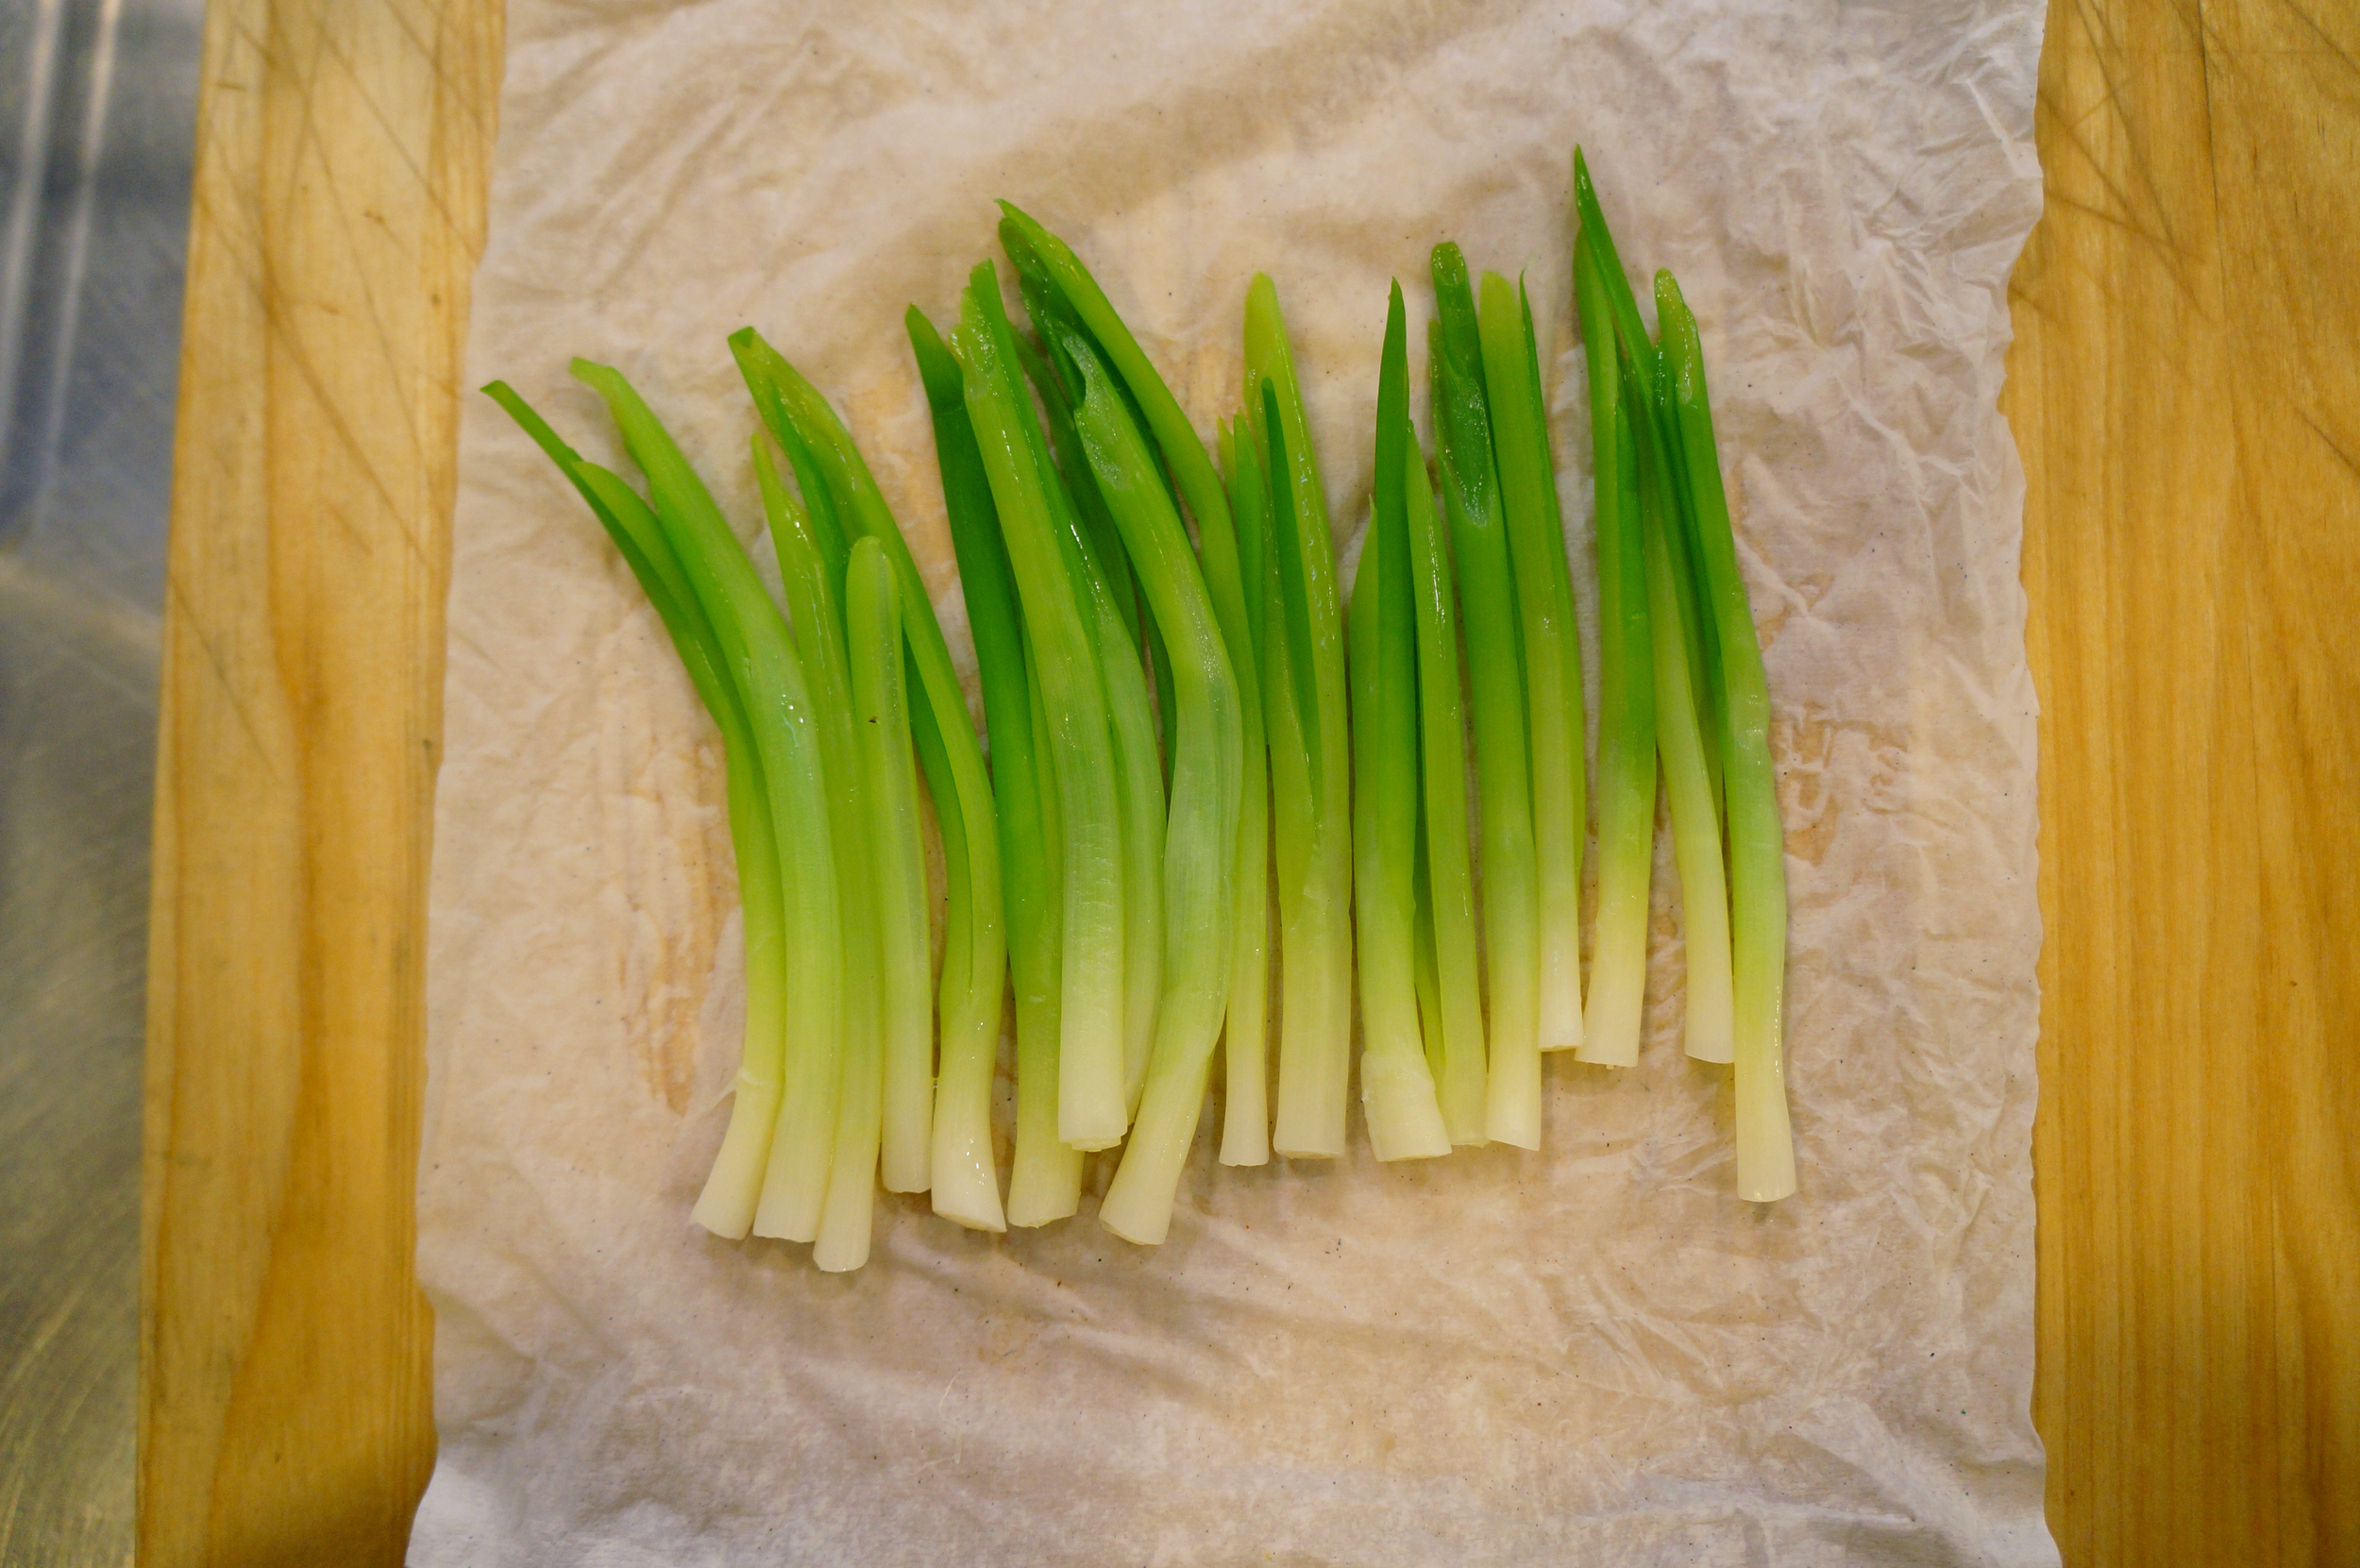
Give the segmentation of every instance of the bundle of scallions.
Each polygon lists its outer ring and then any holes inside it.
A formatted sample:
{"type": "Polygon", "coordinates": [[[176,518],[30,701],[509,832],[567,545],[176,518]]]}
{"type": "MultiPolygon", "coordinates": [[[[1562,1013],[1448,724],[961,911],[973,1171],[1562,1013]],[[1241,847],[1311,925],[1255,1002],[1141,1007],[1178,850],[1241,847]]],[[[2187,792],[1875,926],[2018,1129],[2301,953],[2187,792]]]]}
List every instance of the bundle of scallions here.
{"type": "Polygon", "coordinates": [[[1780,1037],[1787,903],[1762,657],[1735,553],[1694,321],[1668,272],[1654,283],[1660,336],[1649,336],[1577,151],[1575,295],[1589,369],[1600,628],[1595,934],[1585,1003],[1580,958],[1586,801],[1580,647],[1532,308],[1525,287],[1436,247],[1428,351],[1434,468],[1412,426],[1406,304],[1393,287],[1380,366],[1370,516],[1346,609],[1319,465],[1273,283],[1256,276],[1246,292],[1242,397],[1210,449],[1075,251],[1012,205],[999,230],[1027,325],[1020,329],[991,262],[974,269],[947,335],[913,306],[904,320],[925,394],[981,688],[989,761],[915,562],[864,458],[827,399],[750,328],[730,339],[758,419],[750,459],[785,601],[774,599],[718,505],[652,411],[616,369],[577,361],[573,372],[605,400],[645,491],[577,453],[504,382],[487,387],[579,490],[654,607],[720,735],[747,946],[746,1038],[728,1126],[693,1218],[717,1235],[810,1241],[821,1269],[857,1269],[868,1256],[878,1182],[976,1230],[1045,1224],[1077,1212],[1088,1151],[1114,1151],[1099,1219],[1134,1242],[1164,1239],[1220,1057],[1224,1164],[1345,1155],[1357,1000],[1362,1116],[1377,1160],[1443,1156],[1455,1145],[1541,1146],[1544,1051],[1611,1068],[1638,1060],[1659,765],[1681,884],[1689,1054],[1733,1063],[1738,1193],[1762,1202],[1794,1190],[1780,1037]],[[1015,1114],[1004,1206],[991,1120],[1004,988],[1014,996],[1015,1114]],[[947,887],[939,977],[933,974],[921,787],[932,797],[947,887]]]}

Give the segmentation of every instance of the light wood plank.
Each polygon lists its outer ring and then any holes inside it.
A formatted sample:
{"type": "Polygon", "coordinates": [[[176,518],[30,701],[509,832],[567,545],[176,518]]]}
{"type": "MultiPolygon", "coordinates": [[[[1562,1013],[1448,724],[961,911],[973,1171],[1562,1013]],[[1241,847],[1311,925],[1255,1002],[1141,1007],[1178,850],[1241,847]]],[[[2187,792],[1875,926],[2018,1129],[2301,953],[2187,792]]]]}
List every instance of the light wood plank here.
{"type": "Polygon", "coordinates": [[[2030,477],[2025,567],[2042,719],[2043,1097],[2035,1148],[2041,1216],[2037,1419],[2050,1448],[2049,1513],[2068,1563],[2338,1564],[2360,1556],[2360,983],[2351,965],[2360,868],[2360,675],[2339,640],[2360,601],[2360,399],[2352,356],[2360,320],[2352,258],[2360,248],[2360,30],[2350,8],[2304,13],[2288,0],[2062,0],[2052,8],[2038,116],[2049,206],[2015,278],[2016,343],[2006,400],[2030,477]]]}
{"type": "Polygon", "coordinates": [[[145,1564],[396,1564],[431,1456],[429,1319],[413,1273],[426,873],[440,716],[456,386],[498,77],[501,11],[480,1],[358,0],[326,6],[217,0],[207,18],[169,564],[155,852],[146,1098],[139,1543],[145,1564]]]}

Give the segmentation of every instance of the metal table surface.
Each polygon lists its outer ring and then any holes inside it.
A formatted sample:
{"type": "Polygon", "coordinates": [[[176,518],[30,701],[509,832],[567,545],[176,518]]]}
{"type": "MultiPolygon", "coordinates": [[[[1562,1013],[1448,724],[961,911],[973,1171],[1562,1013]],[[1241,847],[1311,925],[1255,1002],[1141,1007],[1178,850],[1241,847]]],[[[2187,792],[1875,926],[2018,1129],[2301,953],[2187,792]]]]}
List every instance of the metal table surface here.
{"type": "Polygon", "coordinates": [[[160,622],[202,8],[198,0],[9,0],[0,7],[0,1562],[18,1568],[129,1562],[132,1557],[138,1323],[142,1045],[160,622]]]}

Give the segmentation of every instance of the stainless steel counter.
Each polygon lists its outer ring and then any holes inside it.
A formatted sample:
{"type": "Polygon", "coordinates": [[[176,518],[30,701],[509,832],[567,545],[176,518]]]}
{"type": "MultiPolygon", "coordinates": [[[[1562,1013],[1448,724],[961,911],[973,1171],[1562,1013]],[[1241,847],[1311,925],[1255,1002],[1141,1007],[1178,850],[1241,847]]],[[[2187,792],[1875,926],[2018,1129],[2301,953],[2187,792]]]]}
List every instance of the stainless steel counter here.
{"type": "Polygon", "coordinates": [[[16,1568],[128,1563],[132,1558],[138,1300],[141,1047],[159,627],[201,17],[197,0],[0,0],[0,1562],[16,1568]]]}

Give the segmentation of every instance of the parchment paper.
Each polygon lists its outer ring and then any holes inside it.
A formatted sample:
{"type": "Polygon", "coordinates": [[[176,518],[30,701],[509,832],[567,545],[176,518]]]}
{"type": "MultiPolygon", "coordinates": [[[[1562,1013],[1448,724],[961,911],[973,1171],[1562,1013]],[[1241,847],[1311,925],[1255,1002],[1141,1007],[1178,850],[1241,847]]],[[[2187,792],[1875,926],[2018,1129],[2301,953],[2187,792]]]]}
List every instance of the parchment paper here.
{"type": "Polygon", "coordinates": [[[954,645],[967,647],[921,401],[898,318],[913,299],[944,318],[1006,194],[1075,242],[1205,431],[1236,401],[1243,288],[1266,268],[1286,302],[1348,571],[1363,514],[1387,277],[1427,313],[1426,249],[1455,236],[1478,268],[1530,269],[1578,583],[1591,592],[1586,390],[1569,310],[1569,152],[1586,143],[1631,264],[1677,269],[1700,315],[1774,699],[1795,912],[1788,1014],[1800,1192],[1769,1208],[1734,1199],[1728,1076],[1681,1055],[1677,878],[1660,843],[1648,1048],[1632,1071],[1548,1062],[1545,1148],[1380,1169],[1357,1146],[1337,1164],[1219,1169],[1207,1112],[1168,1245],[1144,1251],[1077,1219],[995,1240],[885,1199],[868,1268],[823,1277],[799,1247],[711,1239],[687,1215],[723,1125],[742,1006],[740,942],[716,737],[627,571],[553,470],[486,400],[464,420],[434,875],[419,1270],[435,1307],[439,1462],[411,1547],[419,1565],[821,1563],[2050,1564],[2031,1387],[2035,730],[2018,575],[2022,479],[1995,403],[2010,329],[2003,285],[2040,200],[2031,131],[2040,0],[1581,0],[1559,6],[966,4],[516,3],[488,246],[475,294],[470,380],[510,378],[587,451],[617,463],[607,419],[564,367],[579,352],[631,373],[750,534],[750,410],[722,339],[752,322],[839,402],[913,542],[954,645]]]}

